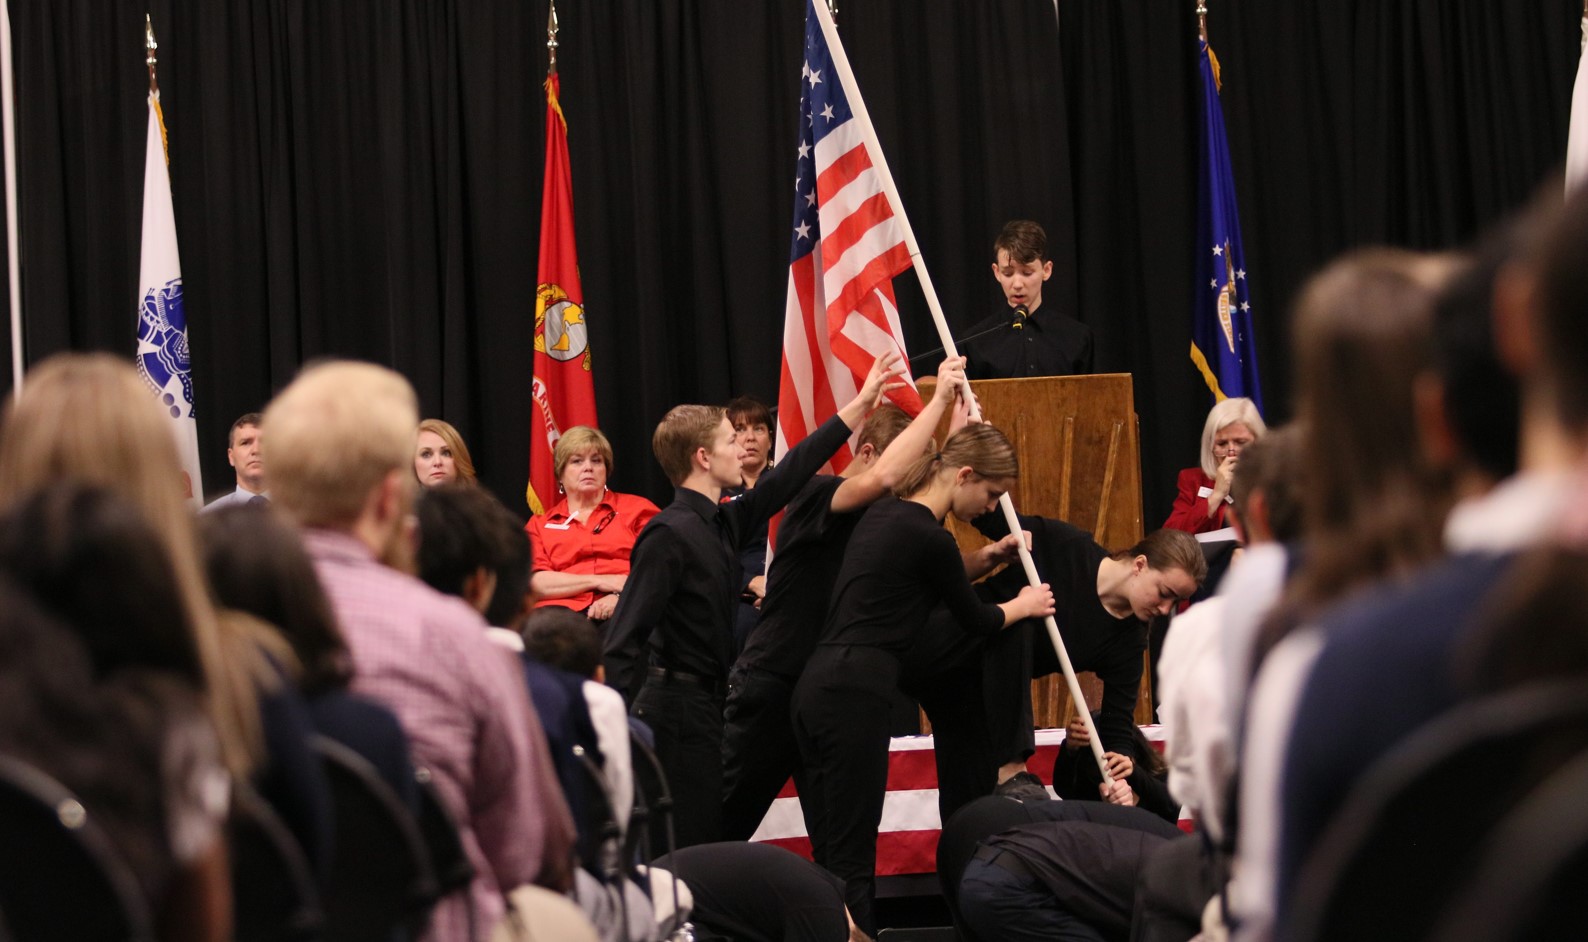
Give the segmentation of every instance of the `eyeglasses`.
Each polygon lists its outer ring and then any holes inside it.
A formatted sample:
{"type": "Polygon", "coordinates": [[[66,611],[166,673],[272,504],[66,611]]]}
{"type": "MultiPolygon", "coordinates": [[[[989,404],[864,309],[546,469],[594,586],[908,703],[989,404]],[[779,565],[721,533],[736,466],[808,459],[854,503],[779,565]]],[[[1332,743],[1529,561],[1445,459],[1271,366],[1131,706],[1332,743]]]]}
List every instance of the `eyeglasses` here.
{"type": "Polygon", "coordinates": [[[598,534],[617,517],[617,510],[609,510],[607,515],[598,523],[592,529],[592,534],[598,534]]]}

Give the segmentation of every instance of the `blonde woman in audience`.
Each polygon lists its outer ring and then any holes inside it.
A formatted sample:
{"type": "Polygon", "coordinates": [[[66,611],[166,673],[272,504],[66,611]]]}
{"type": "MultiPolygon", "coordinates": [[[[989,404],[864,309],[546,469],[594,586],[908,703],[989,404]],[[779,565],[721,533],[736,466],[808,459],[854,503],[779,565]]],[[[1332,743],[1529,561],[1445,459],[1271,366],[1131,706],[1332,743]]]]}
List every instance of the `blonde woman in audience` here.
{"type": "Polygon", "coordinates": [[[1199,467],[1182,469],[1177,480],[1177,495],[1170,514],[1163,526],[1194,534],[1217,531],[1228,526],[1227,516],[1232,478],[1242,450],[1257,441],[1267,430],[1253,400],[1237,396],[1222,400],[1209,411],[1201,437],[1201,458],[1199,467]]]}
{"type": "Polygon", "coordinates": [[[142,514],[171,558],[181,609],[169,615],[188,627],[203,671],[210,717],[219,740],[223,761],[234,780],[253,783],[291,829],[314,865],[328,864],[330,839],[329,795],[323,774],[305,743],[309,725],[306,712],[269,658],[290,659],[290,649],[257,620],[218,611],[212,602],[197,548],[194,517],[184,499],[184,477],[167,420],[129,362],[106,354],[60,354],[32,369],[22,393],[8,402],[0,435],[0,509],[11,507],[34,492],[63,480],[99,487],[123,499],[142,514]]]}
{"type": "Polygon", "coordinates": [[[419,422],[414,461],[415,478],[424,486],[431,487],[447,483],[454,483],[472,486],[477,483],[476,471],[469,450],[455,427],[443,420],[428,418],[419,422]]]}

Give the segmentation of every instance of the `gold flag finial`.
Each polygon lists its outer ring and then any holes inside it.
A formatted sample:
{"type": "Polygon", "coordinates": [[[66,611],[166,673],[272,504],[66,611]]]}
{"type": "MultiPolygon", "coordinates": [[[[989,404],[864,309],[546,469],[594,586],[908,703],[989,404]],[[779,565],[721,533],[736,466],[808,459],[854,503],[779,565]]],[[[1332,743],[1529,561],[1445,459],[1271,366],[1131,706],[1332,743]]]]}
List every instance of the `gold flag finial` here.
{"type": "Polygon", "coordinates": [[[548,71],[548,77],[556,74],[557,66],[557,51],[559,44],[557,38],[559,26],[554,0],[549,5],[547,28],[547,46],[549,58],[548,71]]]}
{"type": "Polygon", "coordinates": [[[145,35],[146,55],[146,64],[149,72],[150,88],[151,92],[157,92],[156,72],[158,44],[155,38],[150,15],[146,13],[145,35]]]}
{"type": "MultiPolygon", "coordinates": [[[[1207,0],[1198,0],[1198,4],[1196,8],[1196,13],[1198,17],[1200,39],[1204,42],[1208,41],[1207,24],[1207,17],[1208,13],[1207,0]]],[[[1588,4],[1588,0],[1584,1],[1588,4]]]]}

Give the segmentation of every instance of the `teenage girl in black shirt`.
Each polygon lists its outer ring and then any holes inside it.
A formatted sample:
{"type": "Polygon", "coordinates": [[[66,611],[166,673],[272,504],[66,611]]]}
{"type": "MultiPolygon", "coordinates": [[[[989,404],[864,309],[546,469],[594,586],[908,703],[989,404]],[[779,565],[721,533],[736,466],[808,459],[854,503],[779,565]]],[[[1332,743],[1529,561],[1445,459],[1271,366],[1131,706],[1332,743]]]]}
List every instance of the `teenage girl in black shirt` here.
{"type": "Polygon", "coordinates": [[[858,926],[874,936],[873,896],[877,830],[881,820],[888,765],[888,697],[898,684],[901,657],[935,605],[944,604],[966,630],[989,635],[1018,620],[1052,614],[1055,605],[1048,587],[1026,587],[1011,601],[996,605],[979,600],[970,581],[1015,554],[1014,536],[996,552],[962,557],[953,538],[941,525],[949,512],[967,522],[988,511],[1017,478],[1018,467],[1012,445],[991,425],[972,425],[952,435],[941,451],[918,460],[894,491],[901,499],[883,499],[867,510],[851,537],[833,593],[823,637],[796,687],[793,702],[794,727],[809,785],[801,800],[817,862],[845,881],[849,909],[858,926]]]}

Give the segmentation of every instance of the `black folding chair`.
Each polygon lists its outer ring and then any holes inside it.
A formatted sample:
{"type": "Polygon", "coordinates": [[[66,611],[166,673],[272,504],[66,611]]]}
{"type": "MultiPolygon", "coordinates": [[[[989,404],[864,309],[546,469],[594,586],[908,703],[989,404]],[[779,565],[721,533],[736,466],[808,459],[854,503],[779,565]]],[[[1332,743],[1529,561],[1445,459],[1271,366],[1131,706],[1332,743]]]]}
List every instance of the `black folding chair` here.
{"type": "Polygon", "coordinates": [[[338,942],[389,942],[398,926],[414,929],[437,897],[430,855],[414,817],[370,763],[345,745],[318,735],[311,741],[323,764],[329,784],[335,818],[335,844],[324,900],[327,937],[338,942]]]}
{"type": "Polygon", "coordinates": [[[17,942],[69,939],[85,942],[139,942],[153,938],[148,908],[131,870],[111,845],[110,840],[68,789],[42,771],[15,758],[0,755],[0,845],[6,852],[0,855],[0,937],[17,942]]]}
{"type": "Polygon", "coordinates": [[[471,885],[475,871],[461,842],[457,826],[441,799],[428,769],[420,767],[415,770],[416,781],[419,787],[419,811],[417,821],[420,834],[428,851],[438,899],[471,885]]]}
{"type": "Polygon", "coordinates": [[[1349,939],[1359,942],[1435,939],[1434,926],[1481,858],[1484,842],[1497,823],[1566,762],[1588,747],[1588,690],[1580,683],[1550,683],[1516,690],[1464,705],[1425,726],[1372,767],[1348,797],[1294,883],[1287,922],[1293,942],[1349,939]]]}
{"type": "Polygon", "coordinates": [[[234,782],[228,832],[231,860],[235,942],[290,942],[319,939],[325,924],[317,886],[304,851],[276,812],[249,786],[234,782]]]}
{"type": "Polygon", "coordinates": [[[1588,906],[1583,906],[1582,891],[1588,884],[1588,768],[1587,752],[1549,778],[1496,828],[1482,852],[1482,864],[1454,897],[1455,902],[1446,912],[1434,937],[1449,942],[1507,942],[1540,939],[1588,939],[1588,906]]]}

